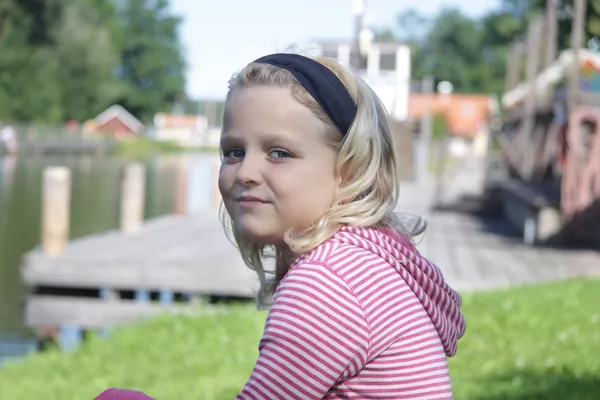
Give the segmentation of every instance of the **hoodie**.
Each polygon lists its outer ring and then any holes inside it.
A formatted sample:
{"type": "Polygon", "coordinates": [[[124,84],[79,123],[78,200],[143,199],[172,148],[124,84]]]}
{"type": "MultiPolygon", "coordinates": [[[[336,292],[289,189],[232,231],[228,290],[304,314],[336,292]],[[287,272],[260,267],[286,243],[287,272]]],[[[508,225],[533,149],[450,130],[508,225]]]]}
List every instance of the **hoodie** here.
{"type": "Polygon", "coordinates": [[[391,229],[345,227],[324,243],[295,261],[277,289],[259,346],[259,356],[251,377],[236,399],[337,399],[342,398],[379,399],[453,399],[447,358],[456,354],[458,339],[464,335],[466,324],[460,309],[462,297],[446,283],[440,270],[418,252],[415,246],[403,235],[391,229]]]}
{"type": "Polygon", "coordinates": [[[426,311],[436,329],[448,357],[454,356],[457,350],[457,341],[464,335],[466,328],[466,321],[461,311],[462,299],[459,293],[451,288],[444,279],[443,275],[439,268],[421,255],[413,244],[405,236],[394,230],[390,229],[383,230],[374,235],[365,234],[370,230],[358,229],[353,232],[357,235],[363,237],[374,244],[376,253],[387,259],[400,276],[412,290],[426,311]]]}

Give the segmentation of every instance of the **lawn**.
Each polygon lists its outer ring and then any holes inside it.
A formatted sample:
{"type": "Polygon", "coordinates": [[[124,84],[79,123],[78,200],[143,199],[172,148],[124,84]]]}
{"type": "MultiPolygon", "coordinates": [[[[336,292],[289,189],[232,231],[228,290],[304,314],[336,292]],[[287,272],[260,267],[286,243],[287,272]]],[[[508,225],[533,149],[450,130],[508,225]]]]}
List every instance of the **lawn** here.
{"type": "Polygon", "coordinates": [[[117,146],[117,155],[130,159],[144,159],[152,155],[168,153],[195,152],[199,152],[218,153],[218,149],[210,147],[191,147],[189,148],[182,146],[175,142],[171,141],[159,141],[144,137],[140,137],[138,138],[129,138],[118,141],[117,146]]]}
{"type": "MultiPolygon", "coordinates": [[[[141,389],[161,400],[176,399],[233,399],[249,375],[257,354],[256,349],[266,313],[256,311],[249,305],[237,305],[193,317],[164,317],[136,326],[121,329],[105,340],[93,338],[82,348],[71,353],[49,352],[0,368],[0,399],[91,399],[106,387],[115,386],[141,389]]],[[[475,400],[583,400],[600,399],[600,280],[578,280],[496,292],[464,295],[464,311],[468,320],[467,335],[461,340],[457,356],[450,361],[456,400],[475,400]]]]}

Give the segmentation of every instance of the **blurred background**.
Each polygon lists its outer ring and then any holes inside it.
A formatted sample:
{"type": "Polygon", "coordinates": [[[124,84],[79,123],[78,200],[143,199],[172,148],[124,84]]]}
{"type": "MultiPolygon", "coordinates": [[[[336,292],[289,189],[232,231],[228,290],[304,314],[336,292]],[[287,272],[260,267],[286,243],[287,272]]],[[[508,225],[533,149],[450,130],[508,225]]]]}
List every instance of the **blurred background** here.
{"type": "Polygon", "coordinates": [[[399,211],[427,216],[429,227],[418,248],[441,268],[449,282],[464,295],[468,330],[451,365],[457,399],[600,399],[600,89],[600,0],[326,0],[285,1],[101,0],[0,0],[0,399],[89,399],[108,386],[136,387],[160,398],[232,399],[251,372],[265,316],[250,301],[258,284],[222,231],[216,214],[220,200],[215,184],[219,166],[218,146],[228,78],[250,61],[270,52],[290,51],[336,58],[367,81],[384,102],[392,122],[402,177],[399,211]]]}

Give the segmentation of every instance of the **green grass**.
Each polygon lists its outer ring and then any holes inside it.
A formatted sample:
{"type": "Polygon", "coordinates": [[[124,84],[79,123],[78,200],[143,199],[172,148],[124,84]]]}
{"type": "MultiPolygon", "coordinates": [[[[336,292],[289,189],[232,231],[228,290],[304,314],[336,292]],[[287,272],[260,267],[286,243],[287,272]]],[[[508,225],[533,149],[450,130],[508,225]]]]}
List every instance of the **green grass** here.
{"type": "Polygon", "coordinates": [[[197,152],[218,152],[218,149],[207,147],[200,147],[188,148],[171,141],[156,141],[146,137],[138,137],[140,138],[123,139],[118,142],[116,151],[117,155],[127,158],[136,159],[144,159],[155,154],[166,153],[197,152]]]}
{"type": "Polygon", "coordinates": [[[68,353],[53,351],[33,356],[26,360],[0,368],[0,399],[23,399],[74,400],[91,399],[105,389],[114,386],[140,389],[160,399],[233,399],[249,375],[257,356],[257,345],[261,335],[266,314],[248,306],[234,306],[222,312],[197,316],[175,317],[161,317],[139,326],[128,327],[115,332],[109,339],[91,338],[82,349],[68,353]]]}
{"type": "Polygon", "coordinates": [[[510,291],[475,294],[464,296],[464,309],[468,322],[467,333],[460,343],[458,354],[451,362],[455,391],[458,399],[481,400],[572,400],[600,399],[600,280],[577,280],[516,289],[510,291]]]}
{"type": "MultiPolygon", "coordinates": [[[[69,353],[50,351],[0,368],[0,399],[90,399],[107,387],[127,387],[142,390],[161,400],[176,399],[233,399],[247,379],[257,357],[257,345],[263,328],[265,313],[255,311],[252,305],[238,305],[231,308],[194,317],[162,317],[137,326],[128,327],[115,332],[111,338],[104,340],[94,338],[79,350],[69,353]]],[[[464,295],[464,309],[468,322],[467,334],[460,342],[458,354],[450,361],[456,400],[572,400],[598,399],[600,385],[600,280],[577,280],[496,292],[464,295]]]]}

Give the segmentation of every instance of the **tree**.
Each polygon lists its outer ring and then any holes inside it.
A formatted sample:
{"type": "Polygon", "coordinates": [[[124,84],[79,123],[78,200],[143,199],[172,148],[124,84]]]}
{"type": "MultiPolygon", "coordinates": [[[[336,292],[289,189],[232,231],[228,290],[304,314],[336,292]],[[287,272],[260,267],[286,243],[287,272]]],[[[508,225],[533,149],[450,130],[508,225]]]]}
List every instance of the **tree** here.
{"type": "Polygon", "coordinates": [[[32,120],[55,120],[60,117],[59,102],[59,87],[53,78],[58,68],[56,61],[48,47],[52,42],[52,20],[56,15],[56,3],[52,0],[45,2],[38,0],[29,0],[9,1],[4,0],[0,7],[2,18],[2,30],[0,40],[0,119],[7,120],[27,121],[32,120]]]}
{"type": "Polygon", "coordinates": [[[83,120],[93,117],[113,103],[120,103],[141,119],[148,120],[158,111],[170,110],[174,97],[185,94],[184,64],[177,31],[180,20],[170,15],[168,0],[0,0],[0,120],[23,122],[62,122],[71,118],[83,120]]]}
{"type": "Polygon", "coordinates": [[[150,120],[156,112],[168,109],[179,96],[183,95],[185,86],[184,69],[185,65],[177,32],[181,20],[170,13],[168,0],[130,0],[119,6],[118,13],[122,29],[121,36],[121,51],[120,64],[118,68],[118,76],[125,84],[123,94],[119,100],[122,105],[143,120],[150,120]]]}
{"type": "Polygon", "coordinates": [[[374,29],[374,40],[377,42],[400,42],[411,47],[411,69],[413,78],[420,79],[426,75],[428,66],[425,57],[424,47],[432,20],[413,8],[408,9],[396,17],[396,24],[392,27],[374,29]]]}
{"type": "MultiPolygon", "coordinates": [[[[520,21],[520,28],[517,33],[522,36],[526,31],[527,27],[527,23],[533,16],[545,12],[547,0],[502,0],[499,9],[493,13],[510,16],[520,21]]],[[[557,14],[559,16],[558,39],[558,49],[564,49],[569,48],[571,44],[570,40],[572,27],[572,13],[574,4],[574,0],[559,0],[557,14]]],[[[600,0],[587,0],[587,6],[585,20],[585,32],[586,42],[592,38],[600,36],[600,0]]]]}
{"type": "Polygon", "coordinates": [[[116,17],[111,0],[73,0],[64,4],[61,19],[61,24],[55,29],[54,36],[56,41],[55,50],[55,55],[60,66],[57,75],[57,79],[60,86],[60,100],[63,111],[62,119],[72,119],[83,120],[97,114],[109,106],[121,93],[120,84],[114,77],[114,71],[119,62],[119,50],[114,41],[117,32],[116,17]]]}
{"type": "Polygon", "coordinates": [[[422,49],[428,72],[440,80],[446,80],[452,82],[457,91],[466,92],[478,92],[482,90],[487,82],[485,70],[480,67],[484,65],[484,56],[481,50],[483,46],[481,31],[478,26],[477,22],[465,16],[458,9],[445,9],[440,12],[434,20],[422,49]]]}
{"type": "MultiPolygon", "coordinates": [[[[410,9],[398,16],[396,25],[389,30],[380,32],[380,36],[393,34],[395,39],[410,44],[412,48],[413,78],[419,79],[428,74],[432,75],[438,80],[450,80],[457,92],[492,93],[499,94],[503,92],[508,49],[513,41],[525,37],[529,22],[535,16],[545,12],[546,0],[501,0],[499,6],[479,19],[469,18],[456,9],[443,9],[431,20],[410,9]]],[[[570,8],[574,0],[562,0],[559,9],[558,49],[562,50],[570,47],[571,23],[570,8]]],[[[586,41],[595,36],[600,38],[600,0],[588,0],[586,20],[586,41]]]]}

